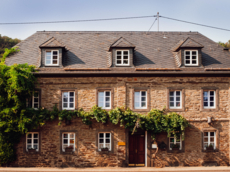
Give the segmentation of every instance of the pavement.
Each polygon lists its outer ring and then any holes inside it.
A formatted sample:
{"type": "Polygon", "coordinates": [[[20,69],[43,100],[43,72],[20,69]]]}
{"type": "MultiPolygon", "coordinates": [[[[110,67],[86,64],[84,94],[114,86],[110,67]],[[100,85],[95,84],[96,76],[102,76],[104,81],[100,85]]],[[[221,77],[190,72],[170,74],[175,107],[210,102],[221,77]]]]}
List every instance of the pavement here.
{"type": "Polygon", "coordinates": [[[230,172],[230,167],[222,166],[217,166],[219,167],[213,166],[215,167],[166,167],[162,168],[148,167],[122,167],[113,167],[115,168],[104,167],[98,168],[100,167],[88,168],[63,168],[35,167],[28,168],[14,167],[15,168],[9,167],[0,167],[0,172],[58,172],[62,171],[73,172],[100,172],[98,171],[107,172],[151,172],[149,171],[158,172],[230,172]]]}

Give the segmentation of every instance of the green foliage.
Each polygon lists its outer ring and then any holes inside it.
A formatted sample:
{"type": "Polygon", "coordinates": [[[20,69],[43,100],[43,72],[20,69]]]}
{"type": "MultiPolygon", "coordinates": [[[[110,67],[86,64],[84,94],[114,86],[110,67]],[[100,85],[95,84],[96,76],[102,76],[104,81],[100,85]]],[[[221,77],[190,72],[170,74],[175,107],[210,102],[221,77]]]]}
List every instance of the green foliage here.
{"type": "Polygon", "coordinates": [[[13,39],[9,37],[5,36],[1,36],[0,34],[0,59],[2,58],[4,51],[5,53],[5,48],[10,48],[14,46],[22,40],[16,39],[18,38],[13,39]]]}
{"type": "Polygon", "coordinates": [[[218,44],[226,48],[230,48],[230,39],[229,41],[225,43],[221,42],[218,42],[218,44]]]}
{"type": "Polygon", "coordinates": [[[0,165],[6,164],[15,160],[16,158],[14,146],[15,144],[19,143],[21,136],[29,131],[45,125],[47,121],[58,119],[59,121],[59,125],[66,120],[71,120],[74,118],[81,118],[83,123],[87,125],[91,125],[93,120],[102,123],[106,123],[109,121],[113,124],[133,130],[138,119],[139,121],[139,127],[144,130],[150,131],[153,135],[153,139],[156,133],[167,132],[169,137],[172,134],[176,135],[183,134],[185,129],[189,125],[185,118],[176,113],[165,114],[164,110],[152,110],[146,115],[136,113],[129,109],[121,108],[118,107],[109,111],[107,111],[95,105],[88,113],[81,109],[73,111],[61,110],[54,106],[53,110],[49,110],[42,108],[36,110],[31,108],[26,108],[26,100],[30,98],[33,91],[34,91],[36,83],[36,79],[32,72],[35,72],[35,67],[27,64],[15,64],[11,66],[8,66],[4,64],[6,57],[13,53],[17,52],[17,48],[12,48],[4,53],[3,61],[0,64],[0,165]]]}

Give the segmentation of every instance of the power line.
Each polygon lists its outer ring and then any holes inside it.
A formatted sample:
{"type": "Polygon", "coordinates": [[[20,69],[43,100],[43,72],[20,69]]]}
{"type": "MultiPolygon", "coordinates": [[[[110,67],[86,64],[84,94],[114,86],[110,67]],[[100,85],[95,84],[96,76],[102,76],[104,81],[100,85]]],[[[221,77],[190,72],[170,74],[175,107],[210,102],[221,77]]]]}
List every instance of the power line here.
{"type": "Polygon", "coordinates": [[[63,21],[55,21],[39,22],[26,22],[10,23],[0,23],[0,25],[12,25],[27,24],[44,24],[59,23],[64,23],[79,22],[86,22],[101,21],[116,20],[132,19],[136,19],[145,18],[156,17],[152,15],[153,16],[142,16],[130,17],[116,18],[112,18],[96,19],[81,20],[77,20],[63,21]]]}
{"type": "Polygon", "coordinates": [[[156,17],[154,21],[147,32],[149,32],[152,27],[156,21],[157,19],[156,17]]]}
{"type": "Polygon", "coordinates": [[[218,27],[210,26],[202,24],[192,22],[186,21],[181,20],[167,17],[162,16],[158,16],[166,19],[168,19],[173,20],[186,23],[197,25],[205,27],[209,27],[210,28],[222,30],[226,31],[230,31],[229,29],[220,28],[218,27]]]}

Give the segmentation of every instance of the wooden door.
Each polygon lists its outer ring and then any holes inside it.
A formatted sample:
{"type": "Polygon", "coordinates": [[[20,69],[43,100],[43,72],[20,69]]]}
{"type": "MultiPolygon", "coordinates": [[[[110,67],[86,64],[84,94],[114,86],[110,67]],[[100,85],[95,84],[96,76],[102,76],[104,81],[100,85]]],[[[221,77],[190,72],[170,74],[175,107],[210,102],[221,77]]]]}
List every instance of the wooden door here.
{"type": "Polygon", "coordinates": [[[144,134],[142,135],[130,135],[129,138],[129,164],[134,164],[135,166],[139,164],[143,164],[144,166],[145,162],[145,136],[144,134]]]}

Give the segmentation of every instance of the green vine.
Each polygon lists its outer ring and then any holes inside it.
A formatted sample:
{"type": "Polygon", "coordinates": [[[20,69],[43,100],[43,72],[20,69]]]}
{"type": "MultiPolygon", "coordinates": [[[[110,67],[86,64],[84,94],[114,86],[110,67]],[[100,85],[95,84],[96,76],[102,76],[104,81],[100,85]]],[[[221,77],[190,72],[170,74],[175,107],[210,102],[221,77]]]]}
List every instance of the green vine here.
{"type": "Polygon", "coordinates": [[[188,121],[177,113],[170,113],[166,114],[164,110],[152,110],[146,115],[140,114],[132,111],[132,110],[118,107],[109,111],[107,111],[99,107],[95,106],[88,112],[84,111],[82,108],[74,111],[59,110],[56,106],[51,111],[44,108],[41,108],[37,110],[26,107],[26,100],[31,97],[31,95],[35,88],[36,83],[36,79],[32,72],[35,72],[35,67],[27,64],[15,64],[11,66],[5,65],[5,60],[7,56],[18,51],[15,47],[9,50],[7,49],[0,64],[0,165],[8,164],[16,159],[16,155],[15,144],[19,143],[22,135],[35,128],[41,127],[51,120],[58,119],[59,121],[58,125],[61,125],[64,120],[71,120],[74,118],[80,118],[84,124],[91,125],[94,120],[101,123],[106,123],[109,121],[113,124],[133,130],[138,119],[139,121],[139,127],[144,130],[150,131],[155,139],[155,134],[163,132],[167,132],[169,137],[171,134],[175,135],[184,134],[185,128],[189,126],[188,121]]]}

